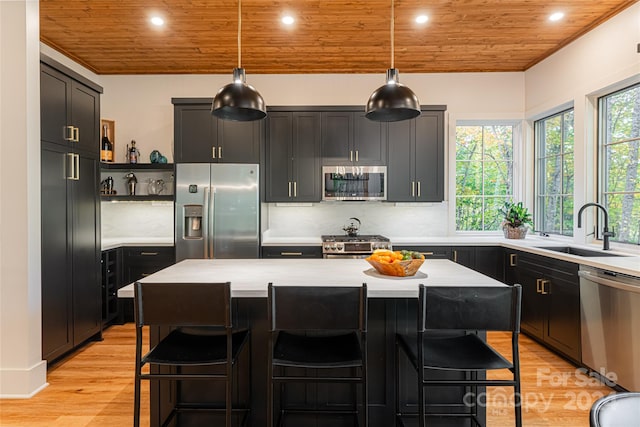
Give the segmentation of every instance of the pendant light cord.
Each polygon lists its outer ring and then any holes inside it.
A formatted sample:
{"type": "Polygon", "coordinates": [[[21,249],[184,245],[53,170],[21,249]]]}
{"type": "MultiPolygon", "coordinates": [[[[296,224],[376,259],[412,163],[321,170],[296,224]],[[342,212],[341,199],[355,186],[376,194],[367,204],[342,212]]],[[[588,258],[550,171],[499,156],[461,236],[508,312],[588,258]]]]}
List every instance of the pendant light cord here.
{"type": "Polygon", "coordinates": [[[238,0],[238,41],[237,39],[238,47],[238,68],[242,68],[241,63],[241,27],[242,23],[241,14],[241,0],[238,0]]]}
{"type": "Polygon", "coordinates": [[[390,24],[391,32],[391,68],[395,68],[394,63],[394,22],[395,18],[394,13],[394,0],[391,0],[391,26],[390,24]]]}

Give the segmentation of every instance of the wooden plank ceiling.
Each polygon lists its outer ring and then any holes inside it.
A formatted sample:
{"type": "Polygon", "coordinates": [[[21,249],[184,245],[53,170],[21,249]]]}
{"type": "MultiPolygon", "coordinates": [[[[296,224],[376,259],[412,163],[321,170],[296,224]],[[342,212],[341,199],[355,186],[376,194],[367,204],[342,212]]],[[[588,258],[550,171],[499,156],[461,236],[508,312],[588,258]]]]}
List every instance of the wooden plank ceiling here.
{"type": "MultiPolygon", "coordinates": [[[[237,46],[238,0],[40,0],[41,40],[99,74],[228,74],[238,63],[237,46]],[[148,21],[155,12],[167,21],[163,28],[152,27],[148,21]]],[[[395,0],[395,66],[403,73],[524,71],[638,0],[395,0]],[[565,12],[565,18],[555,23],[547,19],[555,11],[565,12]],[[420,12],[429,16],[427,24],[419,25],[413,20],[420,12]]],[[[242,64],[249,74],[323,73],[384,73],[391,63],[391,0],[242,0],[242,64]],[[292,14],[297,21],[289,28],[281,24],[280,18],[286,13],[292,14]]]]}

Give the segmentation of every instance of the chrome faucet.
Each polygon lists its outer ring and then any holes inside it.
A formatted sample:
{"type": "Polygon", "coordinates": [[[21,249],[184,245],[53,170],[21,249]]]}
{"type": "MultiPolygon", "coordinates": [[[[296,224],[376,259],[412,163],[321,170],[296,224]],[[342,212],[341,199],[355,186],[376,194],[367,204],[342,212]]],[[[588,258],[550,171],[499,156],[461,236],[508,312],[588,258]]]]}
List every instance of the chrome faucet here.
{"type": "Polygon", "coordinates": [[[605,207],[599,204],[595,203],[586,203],[579,209],[578,214],[578,221],[577,228],[581,228],[581,223],[582,213],[587,207],[592,206],[599,208],[603,211],[604,219],[604,224],[602,236],[603,236],[603,250],[610,250],[609,238],[615,236],[614,232],[608,230],[608,213],[605,207]]]}

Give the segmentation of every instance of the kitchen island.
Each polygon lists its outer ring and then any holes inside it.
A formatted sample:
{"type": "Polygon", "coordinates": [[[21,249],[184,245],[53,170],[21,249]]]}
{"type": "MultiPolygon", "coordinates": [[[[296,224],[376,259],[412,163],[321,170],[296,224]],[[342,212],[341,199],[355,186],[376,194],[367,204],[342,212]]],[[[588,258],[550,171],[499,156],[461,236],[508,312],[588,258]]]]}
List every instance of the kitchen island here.
{"type": "MultiPolygon", "coordinates": [[[[215,259],[211,260],[186,260],[144,278],[140,282],[231,282],[235,321],[238,326],[250,328],[252,332],[251,351],[251,426],[262,427],[266,425],[266,402],[268,331],[266,296],[269,282],[279,286],[293,285],[316,286],[328,285],[341,286],[367,284],[369,325],[368,335],[369,409],[371,427],[388,427],[394,425],[395,386],[395,333],[415,330],[418,290],[419,284],[445,286],[507,286],[502,283],[448,260],[427,260],[414,277],[398,278],[380,275],[363,259],[215,259]]],[[[293,387],[284,394],[287,401],[309,406],[340,407],[352,401],[352,393],[334,385],[322,384],[317,386],[293,387]]],[[[151,426],[159,426],[170,410],[174,393],[167,387],[158,387],[151,383],[151,426]]],[[[201,384],[189,383],[182,387],[182,400],[192,402],[203,399],[220,400],[221,390],[201,384]]],[[[415,409],[416,395],[412,369],[401,362],[400,376],[404,378],[399,400],[404,406],[415,409]]],[[[428,390],[427,398],[430,403],[446,404],[461,401],[464,390],[451,387],[428,390]]],[[[466,425],[464,420],[434,420],[430,425],[439,426],[466,425]]],[[[203,421],[195,416],[191,419],[182,418],[180,426],[201,426],[203,421]]],[[[118,291],[121,298],[133,298],[133,285],[129,285],[118,291]]],[[[168,331],[156,330],[151,333],[152,343],[168,331]]],[[[241,403],[246,390],[240,390],[239,398],[241,403]]],[[[332,427],[339,427],[343,425],[333,420],[332,427]]],[[[480,419],[484,419],[484,408],[480,408],[480,419]]]]}

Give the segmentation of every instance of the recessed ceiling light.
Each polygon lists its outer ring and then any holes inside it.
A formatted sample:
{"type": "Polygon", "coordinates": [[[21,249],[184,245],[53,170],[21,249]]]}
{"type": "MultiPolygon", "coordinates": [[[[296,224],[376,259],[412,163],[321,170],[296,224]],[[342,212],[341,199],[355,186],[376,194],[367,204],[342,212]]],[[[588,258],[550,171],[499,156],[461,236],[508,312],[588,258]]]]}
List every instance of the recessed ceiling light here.
{"type": "Polygon", "coordinates": [[[415,18],[416,23],[421,24],[423,24],[427,22],[429,18],[427,15],[420,15],[415,18]]]}
{"type": "Polygon", "coordinates": [[[284,16],[283,16],[281,20],[283,24],[288,25],[292,25],[295,21],[296,20],[292,17],[294,16],[286,15],[284,16]]]}
{"type": "Polygon", "coordinates": [[[164,19],[158,16],[153,16],[150,20],[152,24],[159,27],[164,25],[164,19]]]}
{"type": "Polygon", "coordinates": [[[561,20],[564,16],[564,13],[562,12],[555,12],[549,16],[549,20],[552,21],[557,21],[561,20]]]}

